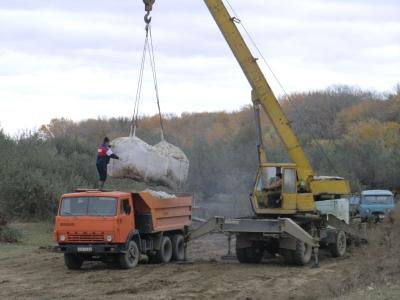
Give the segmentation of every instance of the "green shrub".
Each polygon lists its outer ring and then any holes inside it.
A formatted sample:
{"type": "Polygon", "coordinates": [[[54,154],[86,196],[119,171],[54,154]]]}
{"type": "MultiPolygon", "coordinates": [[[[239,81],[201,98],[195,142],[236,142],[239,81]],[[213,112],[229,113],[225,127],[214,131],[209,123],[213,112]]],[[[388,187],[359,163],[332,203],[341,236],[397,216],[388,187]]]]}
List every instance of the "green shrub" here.
{"type": "Polygon", "coordinates": [[[21,241],[22,237],[21,232],[15,228],[5,225],[7,226],[4,226],[0,227],[0,242],[11,243],[17,243],[21,241]]]}

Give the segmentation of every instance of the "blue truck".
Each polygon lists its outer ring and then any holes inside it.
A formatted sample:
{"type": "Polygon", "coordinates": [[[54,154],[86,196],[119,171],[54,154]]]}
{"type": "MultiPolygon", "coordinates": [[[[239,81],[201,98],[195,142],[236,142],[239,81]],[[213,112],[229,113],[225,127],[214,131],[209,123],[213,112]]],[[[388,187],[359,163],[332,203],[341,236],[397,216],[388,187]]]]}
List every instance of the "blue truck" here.
{"type": "Polygon", "coordinates": [[[385,190],[365,190],[367,191],[362,191],[361,196],[359,207],[359,211],[360,215],[362,221],[369,221],[367,220],[379,221],[383,219],[391,210],[393,210],[395,206],[394,195],[391,191],[385,190]]]}

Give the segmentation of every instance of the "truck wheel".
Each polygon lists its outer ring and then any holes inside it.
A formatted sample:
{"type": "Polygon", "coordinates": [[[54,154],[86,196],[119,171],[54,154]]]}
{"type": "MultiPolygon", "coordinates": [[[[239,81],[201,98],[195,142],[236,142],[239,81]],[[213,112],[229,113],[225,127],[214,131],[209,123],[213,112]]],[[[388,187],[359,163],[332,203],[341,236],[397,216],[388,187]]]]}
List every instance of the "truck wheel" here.
{"type": "Polygon", "coordinates": [[[74,270],[78,270],[80,269],[82,265],[84,260],[79,255],[71,253],[64,253],[64,262],[68,269],[74,270]]]}
{"type": "Polygon", "coordinates": [[[296,240],[296,249],[294,250],[285,249],[281,249],[281,254],[284,258],[287,264],[291,264],[296,265],[303,266],[309,263],[312,257],[312,247],[298,240],[296,240]]]}
{"type": "Polygon", "coordinates": [[[137,245],[135,241],[131,240],[128,244],[127,252],[125,253],[120,254],[119,259],[120,266],[124,269],[128,269],[136,267],[139,261],[140,256],[140,252],[137,245]]]}
{"type": "Polygon", "coordinates": [[[330,244],[329,244],[331,255],[334,257],[343,257],[346,252],[347,244],[345,232],[340,230],[341,231],[338,231],[336,235],[336,239],[334,243],[330,244]]]}
{"type": "Polygon", "coordinates": [[[179,261],[183,261],[185,257],[185,244],[183,235],[179,234],[175,234],[177,235],[173,235],[171,240],[172,244],[172,260],[179,261]]]}
{"type": "Polygon", "coordinates": [[[294,264],[301,266],[303,266],[309,263],[311,259],[312,255],[312,247],[298,240],[296,242],[296,249],[293,254],[293,260],[294,264]]]}
{"type": "Polygon", "coordinates": [[[262,259],[264,254],[264,249],[261,247],[253,245],[252,247],[240,248],[236,248],[236,254],[237,258],[240,263],[257,263],[261,262],[262,259]]]}
{"type": "Polygon", "coordinates": [[[161,242],[161,246],[159,251],[157,251],[155,258],[158,263],[167,263],[171,260],[172,256],[172,246],[171,239],[167,236],[163,236],[161,242]]]}

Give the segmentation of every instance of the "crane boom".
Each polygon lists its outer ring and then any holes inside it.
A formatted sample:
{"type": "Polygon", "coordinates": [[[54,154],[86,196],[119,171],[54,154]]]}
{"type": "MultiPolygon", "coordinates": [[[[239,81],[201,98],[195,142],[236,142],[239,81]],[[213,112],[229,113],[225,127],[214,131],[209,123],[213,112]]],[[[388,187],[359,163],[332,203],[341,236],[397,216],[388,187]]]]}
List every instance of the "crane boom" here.
{"type": "Polygon", "coordinates": [[[315,174],[290,125],[278,101],[270,87],[255,58],[253,56],[249,48],[246,44],[237,27],[234,23],[235,19],[231,17],[225,6],[221,0],[204,0],[204,1],[228,44],[241,67],[256,96],[256,101],[258,101],[264,109],[272,123],[281,140],[284,144],[288,152],[290,159],[297,165],[299,178],[305,181],[315,174]]]}
{"type": "Polygon", "coordinates": [[[350,190],[349,183],[342,178],[326,176],[320,177],[316,177],[313,169],[287,119],[278,101],[270,87],[255,58],[243,38],[235,23],[241,21],[231,17],[222,0],[204,0],[205,3],[242,69],[248,81],[252,88],[252,100],[255,105],[260,104],[267,114],[286,149],[291,160],[296,166],[298,180],[307,184],[306,190],[312,191],[313,195],[321,195],[325,194],[338,195],[344,195],[349,194],[350,190]]]}

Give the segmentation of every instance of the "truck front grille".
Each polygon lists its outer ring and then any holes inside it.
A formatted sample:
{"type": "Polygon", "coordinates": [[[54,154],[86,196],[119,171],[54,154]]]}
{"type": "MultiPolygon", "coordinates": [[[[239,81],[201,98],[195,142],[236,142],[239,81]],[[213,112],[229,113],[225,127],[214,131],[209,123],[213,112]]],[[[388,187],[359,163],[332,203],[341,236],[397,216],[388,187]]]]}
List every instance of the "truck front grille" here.
{"type": "Polygon", "coordinates": [[[102,234],[68,234],[68,241],[71,242],[81,243],[100,242],[104,242],[104,235],[102,234]]]}

